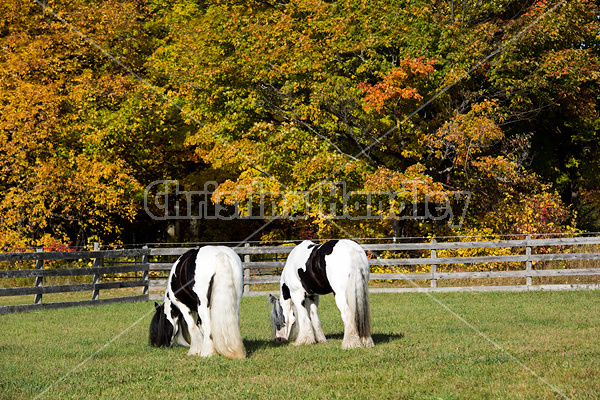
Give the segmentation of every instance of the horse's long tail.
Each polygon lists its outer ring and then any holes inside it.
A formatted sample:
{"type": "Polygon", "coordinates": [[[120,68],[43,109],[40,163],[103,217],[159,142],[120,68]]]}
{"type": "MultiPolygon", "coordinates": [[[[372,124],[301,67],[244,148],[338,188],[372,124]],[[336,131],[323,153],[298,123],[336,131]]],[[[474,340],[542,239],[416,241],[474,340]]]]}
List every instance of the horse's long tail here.
{"type": "Polygon", "coordinates": [[[362,249],[352,253],[351,256],[352,263],[358,267],[353,269],[353,284],[348,285],[348,291],[347,295],[350,308],[354,308],[354,315],[357,332],[360,338],[362,345],[366,347],[370,347],[375,346],[371,337],[371,318],[368,286],[370,275],[370,269],[367,257],[362,249]]]}
{"type": "Polygon", "coordinates": [[[215,350],[224,357],[232,359],[237,358],[245,358],[246,352],[240,332],[239,319],[240,303],[243,290],[243,275],[240,270],[239,274],[234,273],[234,268],[241,268],[241,265],[237,265],[225,254],[221,253],[216,256],[218,267],[215,274],[212,291],[210,296],[211,328],[215,350]]]}

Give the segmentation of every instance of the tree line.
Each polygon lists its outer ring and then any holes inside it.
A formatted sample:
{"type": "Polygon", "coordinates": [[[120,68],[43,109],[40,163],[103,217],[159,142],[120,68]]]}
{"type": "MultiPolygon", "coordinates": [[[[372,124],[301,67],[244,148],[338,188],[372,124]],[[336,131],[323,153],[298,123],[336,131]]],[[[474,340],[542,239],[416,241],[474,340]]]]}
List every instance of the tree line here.
{"type": "Polygon", "coordinates": [[[19,2],[0,0],[0,248],[67,244],[152,242],[170,240],[242,240],[254,233],[253,240],[352,236],[360,237],[530,234],[600,230],[599,61],[599,9],[596,1],[430,0],[186,0],[174,2],[163,0],[69,0],[19,2]],[[249,213],[248,206],[262,201],[284,218],[244,219],[155,220],[144,206],[145,187],[158,180],[175,180],[187,191],[202,190],[207,181],[219,183],[210,200],[249,213]],[[369,209],[373,218],[361,219],[364,202],[346,203],[343,191],[334,189],[341,181],[347,193],[395,193],[389,205],[369,209]],[[396,218],[411,209],[432,214],[445,206],[465,211],[459,224],[436,218],[396,218]],[[316,203],[325,197],[334,204],[345,204],[345,215],[358,218],[337,218],[316,203]],[[459,193],[469,193],[468,205],[459,193]]]}

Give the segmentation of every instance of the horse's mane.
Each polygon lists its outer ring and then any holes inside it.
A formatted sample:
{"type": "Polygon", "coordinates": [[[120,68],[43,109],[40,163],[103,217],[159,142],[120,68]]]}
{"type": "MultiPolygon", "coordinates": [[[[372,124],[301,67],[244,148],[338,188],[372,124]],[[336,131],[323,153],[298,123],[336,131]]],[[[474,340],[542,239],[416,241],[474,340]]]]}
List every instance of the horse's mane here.
{"type": "Polygon", "coordinates": [[[170,342],[173,328],[167,319],[164,310],[164,303],[160,305],[155,303],[156,312],[153,317],[151,321],[149,333],[149,342],[151,346],[158,347],[168,347],[172,344],[170,342]]]}
{"type": "Polygon", "coordinates": [[[270,318],[273,330],[278,330],[285,326],[285,319],[281,305],[278,298],[277,298],[269,294],[269,302],[273,304],[273,309],[272,309],[270,318]]]}

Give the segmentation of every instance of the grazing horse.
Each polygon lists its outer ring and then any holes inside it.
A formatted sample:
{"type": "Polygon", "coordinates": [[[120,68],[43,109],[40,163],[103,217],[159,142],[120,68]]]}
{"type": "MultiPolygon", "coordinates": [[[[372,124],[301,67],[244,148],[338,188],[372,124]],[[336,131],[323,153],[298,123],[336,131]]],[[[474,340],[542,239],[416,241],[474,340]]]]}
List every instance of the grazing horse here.
{"type": "Polygon", "coordinates": [[[332,240],[320,245],[306,240],[293,249],[289,255],[282,273],[280,285],[280,299],[270,295],[270,300],[273,304],[271,315],[271,321],[275,329],[275,341],[288,341],[293,324],[297,324],[297,336],[295,344],[309,344],[326,341],[318,314],[319,295],[333,293],[344,324],[344,337],[342,343],[342,349],[375,346],[371,337],[371,324],[368,288],[370,270],[367,258],[364,251],[360,245],[350,240],[332,240]]]}
{"type": "Polygon", "coordinates": [[[222,246],[206,246],[185,252],[174,264],[168,278],[163,305],[155,304],[156,312],[150,324],[150,345],[157,347],[171,347],[174,343],[191,346],[187,355],[199,355],[208,357],[218,353],[228,358],[243,358],[247,355],[240,335],[239,320],[240,303],[243,292],[243,270],[240,258],[232,249],[222,246]]]}

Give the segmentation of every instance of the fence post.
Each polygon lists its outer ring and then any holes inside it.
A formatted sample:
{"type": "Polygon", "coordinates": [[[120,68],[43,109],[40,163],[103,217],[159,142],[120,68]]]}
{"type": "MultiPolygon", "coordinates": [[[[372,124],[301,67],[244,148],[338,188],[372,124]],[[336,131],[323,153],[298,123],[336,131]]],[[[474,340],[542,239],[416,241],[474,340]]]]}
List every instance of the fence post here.
{"type": "MultiPolygon", "coordinates": [[[[244,294],[248,294],[250,291],[250,285],[247,283],[250,277],[250,268],[244,268],[244,294]]],[[[245,254],[244,257],[244,262],[250,262],[250,254],[245,254]]],[[[244,247],[249,247],[250,245],[249,243],[245,243],[244,247]]]]}
{"type": "MultiPolygon", "coordinates": [[[[94,273],[93,278],[93,285],[94,285],[93,289],[92,300],[98,300],[99,298],[99,289],[96,288],[96,285],[99,283],[100,277],[98,273],[94,273]]],[[[94,258],[93,261],[93,268],[96,268],[100,267],[101,259],[99,258],[94,258]]],[[[99,251],[100,247],[98,242],[94,242],[93,252],[94,251],[99,251]]]]}
{"type": "MultiPolygon", "coordinates": [[[[41,259],[40,260],[36,260],[36,269],[39,270],[43,270],[44,266],[44,261],[45,260],[41,259]]],[[[43,276],[37,276],[35,282],[35,286],[38,287],[42,287],[43,285],[43,276]]],[[[39,293],[35,295],[34,304],[41,304],[42,302],[42,293],[39,293]]],[[[36,249],[36,252],[40,253],[44,251],[44,250],[45,249],[41,248],[40,249],[36,249]]]]}
{"type": "MultiPolygon", "coordinates": [[[[431,267],[431,272],[432,276],[431,283],[431,288],[437,288],[437,278],[436,280],[435,275],[437,272],[437,264],[432,264],[431,267]]],[[[437,251],[434,247],[431,250],[431,258],[437,258],[437,251]]],[[[437,242],[436,241],[433,237],[431,240],[431,244],[433,245],[437,242]]]]}
{"type": "Polygon", "coordinates": [[[532,278],[531,274],[532,268],[532,263],[529,256],[532,254],[530,242],[531,238],[532,237],[528,235],[527,237],[526,235],[526,257],[527,255],[526,268],[527,273],[526,278],[526,283],[528,290],[531,288],[532,284],[532,278]]]}
{"type": "MultiPolygon", "coordinates": [[[[142,294],[144,295],[148,295],[149,293],[149,258],[148,254],[144,254],[142,257],[142,264],[147,265],[148,269],[144,270],[142,276],[142,280],[144,285],[142,294]]],[[[145,246],[144,244],[143,249],[147,249],[149,248],[146,244],[145,246]]]]}

